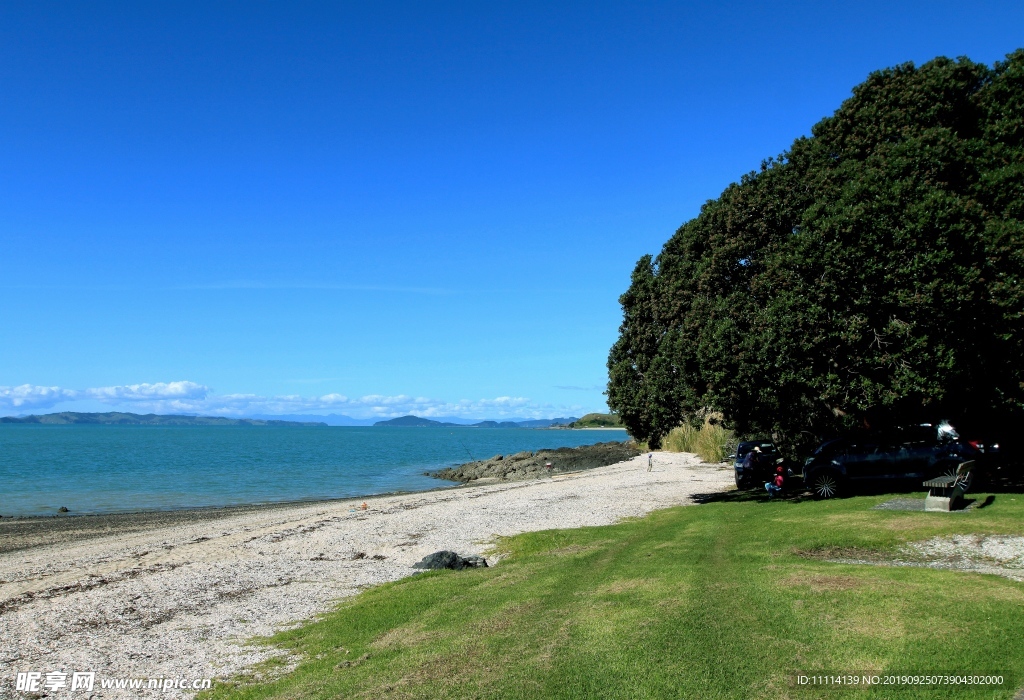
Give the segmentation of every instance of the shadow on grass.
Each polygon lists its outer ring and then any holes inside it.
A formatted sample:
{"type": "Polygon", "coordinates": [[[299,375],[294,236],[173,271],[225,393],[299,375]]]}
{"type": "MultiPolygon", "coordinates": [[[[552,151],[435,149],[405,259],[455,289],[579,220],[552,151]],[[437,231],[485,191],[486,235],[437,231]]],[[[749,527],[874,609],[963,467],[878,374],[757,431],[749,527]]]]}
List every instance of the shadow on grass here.
{"type": "MultiPolygon", "coordinates": [[[[812,493],[799,484],[770,499],[763,487],[759,489],[739,490],[695,494],[690,497],[697,504],[714,503],[766,502],[775,501],[797,503],[809,500],[816,500],[812,493]]],[[[893,494],[922,494],[922,486],[911,482],[905,485],[901,484],[885,483],[878,485],[861,485],[851,488],[847,488],[832,500],[839,500],[861,496],[875,496],[893,494]]],[[[995,493],[1005,493],[1024,494],[1024,483],[999,485],[1002,488],[993,488],[993,484],[983,482],[971,490],[990,494],[995,493]]],[[[961,508],[974,504],[972,509],[982,509],[994,504],[996,495],[988,495],[983,502],[975,504],[976,499],[968,498],[963,501],[961,508]]]]}
{"type": "MultiPolygon", "coordinates": [[[[798,503],[807,500],[816,500],[810,490],[805,488],[801,479],[790,478],[789,487],[781,494],[770,498],[763,486],[750,489],[692,495],[693,500],[698,503],[723,502],[759,502],[778,501],[798,503]]],[[[845,484],[841,492],[832,499],[842,499],[860,496],[921,493],[922,489],[920,483],[910,482],[887,482],[876,484],[845,484]]]]}
{"type": "Polygon", "coordinates": [[[1016,464],[1009,464],[1004,466],[990,469],[982,473],[981,483],[974,489],[992,493],[1012,493],[1019,494],[1024,493],[1024,467],[1016,464]]]}
{"type": "Polygon", "coordinates": [[[790,502],[800,502],[804,500],[814,500],[810,492],[799,489],[784,492],[780,495],[769,498],[767,493],[763,488],[759,491],[755,489],[694,494],[690,497],[696,503],[702,504],[716,502],[730,503],[743,502],[767,502],[771,501],[790,502]]]}
{"type": "MultiPolygon", "coordinates": [[[[1024,494],[1024,462],[1012,459],[1005,459],[998,463],[983,463],[978,471],[971,491],[975,493],[996,494],[1024,494]]],[[[803,487],[802,479],[797,476],[789,478],[789,486],[783,494],[770,499],[762,484],[743,490],[698,494],[691,496],[695,503],[726,502],[766,502],[773,500],[798,503],[807,500],[814,500],[813,494],[803,487]]],[[[836,498],[841,499],[853,497],[893,494],[917,494],[925,490],[921,481],[884,480],[875,484],[867,483],[844,484],[844,489],[836,498]]],[[[982,503],[973,506],[975,510],[990,506],[996,497],[990,496],[982,503]]]]}

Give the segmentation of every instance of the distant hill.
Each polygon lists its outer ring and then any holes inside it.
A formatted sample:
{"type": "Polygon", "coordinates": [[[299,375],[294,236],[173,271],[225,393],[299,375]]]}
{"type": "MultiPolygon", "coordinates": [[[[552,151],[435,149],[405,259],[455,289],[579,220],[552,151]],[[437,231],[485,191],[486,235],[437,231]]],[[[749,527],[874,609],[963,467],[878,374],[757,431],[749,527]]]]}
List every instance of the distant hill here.
{"type": "Polygon", "coordinates": [[[524,428],[542,428],[567,425],[577,420],[577,417],[561,417],[557,418],[519,421],[517,425],[524,428]]]}
{"type": "Polygon", "coordinates": [[[619,416],[614,414],[590,413],[576,420],[568,425],[569,428],[583,428],[612,427],[621,428],[623,425],[619,416]]]}
{"type": "Polygon", "coordinates": [[[543,428],[572,423],[576,419],[571,417],[565,418],[541,419],[520,421],[499,421],[487,420],[474,423],[461,423],[445,422],[423,418],[411,415],[377,422],[373,426],[398,427],[465,427],[488,428],[543,428]]]}
{"type": "Polygon", "coordinates": [[[443,422],[417,417],[412,415],[408,415],[392,419],[375,422],[373,426],[408,427],[462,427],[461,425],[453,423],[443,422]]]}
{"type": "Polygon", "coordinates": [[[251,414],[245,417],[257,420],[269,420],[324,423],[329,426],[372,426],[378,419],[374,418],[364,419],[354,418],[341,414],[312,415],[308,414],[251,414]]]}
{"type": "Polygon", "coordinates": [[[138,414],[117,412],[95,413],[62,412],[58,413],[17,417],[0,417],[0,423],[61,425],[78,424],[105,425],[118,425],[233,426],[326,426],[325,422],[304,422],[285,420],[240,419],[221,417],[177,415],[138,414]]]}

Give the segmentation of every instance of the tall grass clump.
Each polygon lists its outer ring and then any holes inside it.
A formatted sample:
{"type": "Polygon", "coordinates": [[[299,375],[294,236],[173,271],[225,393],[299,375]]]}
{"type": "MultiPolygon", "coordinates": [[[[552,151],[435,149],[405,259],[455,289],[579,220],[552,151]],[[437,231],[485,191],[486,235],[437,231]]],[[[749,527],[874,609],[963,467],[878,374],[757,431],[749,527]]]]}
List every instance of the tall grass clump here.
{"type": "Polygon", "coordinates": [[[706,421],[698,433],[694,447],[694,451],[704,462],[715,463],[723,461],[729,453],[729,446],[733,439],[733,433],[725,428],[720,424],[713,424],[706,421]]]}
{"type": "Polygon", "coordinates": [[[734,440],[734,433],[722,426],[723,414],[704,410],[702,424],[698,429],[689,423],[685,423],[671,430],[662,441],[662,446],[665,451],[695,453],[705,462],[712,463],[724,461],[734,440]]]}
{"type": "Polygon", "coordinates": [[[699,430],[688,423],[684,424],[672,429],[665,437],[662,442],[662,447],[665,451],[676,452],[694,452],[699,430]]]}

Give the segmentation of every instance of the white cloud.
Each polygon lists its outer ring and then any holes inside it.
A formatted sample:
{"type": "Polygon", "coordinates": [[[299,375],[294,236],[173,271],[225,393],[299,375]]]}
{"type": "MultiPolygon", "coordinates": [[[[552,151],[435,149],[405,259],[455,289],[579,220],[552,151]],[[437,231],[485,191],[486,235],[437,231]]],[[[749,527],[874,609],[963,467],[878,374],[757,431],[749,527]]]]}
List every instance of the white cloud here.
{"type": "Polygon", "coordinates": [[[188,381],[176,381],[91,388],[80,390],[24,385],[17,387],[0,387],[0,409],[26,411],[50,408],[61,402],[89,400],[135,412],[172,413],[194,413],[210,415],[238,416],[256,414],[290,414],[340,412],[359,418],[388,418],[410,414],[426,417],[457,416],[471,418],[545,418],[585,411],[584,407],[536,403],[525,397],[502,396],[486,399],[450,401],[405,395],[368,395],[352,398],[336,393],[313,396],[290,395],[264,396],[253,394],[216,394],[207,386],[188,381]]]}
{"type": "Polygon", "coordinates": [[[178,401],[183,400],[204,400],[210,391],[208,387],[189,381],[177,381],[173,382],[148,384],[148,383],[87,389],[80,393],[84,396],[102,401],[106,403],[116,404],[126,402],[162,400],[178,401]]]}
{"type": "Polygon", "coordinates": [[[201,401],[206,398],[210,391],[208,387],[188,381],[179,381],[167,383],[141,384],[92,388],[82,390],[72,390],[55,387],[36,386],[27,384],[15,387],[0,386],[0,408],[17,409],[28,409],[49,408],[63,402],[90,399],[113,405],[137,402],[150,402],[201,401]]]}
{"type": "Polygon", "coordinates": [[[0,408],[17,409],[25,409],[48,408],[63,401],[73,400],[77,398],[78,392],[62,389],[58,387],[47,387],[25,384],[17,387],[0,386],[0,408]]]}

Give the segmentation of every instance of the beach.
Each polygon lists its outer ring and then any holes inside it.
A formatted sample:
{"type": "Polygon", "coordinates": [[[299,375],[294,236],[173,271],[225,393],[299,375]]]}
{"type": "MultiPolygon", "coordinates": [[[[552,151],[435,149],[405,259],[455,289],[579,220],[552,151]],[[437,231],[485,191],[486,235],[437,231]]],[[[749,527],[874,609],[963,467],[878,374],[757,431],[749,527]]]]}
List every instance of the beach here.
{"type": "MultiPolygon", "coordinates": [[[[648,471],[646,455],[609,466],[528,481],[490,483],[442,490],[349,500],[172,512],[0,521],[0,695],[14,696],[14,678],[17,672],[95,671],[97,697],[136,697],[147,693],[134,690],[99,690],[100,678],[228,678],[281,651],[245,642],[298,624],[330,609],[340,600],[371,586],[412,575],[412,565],[434,551],[445,549],[464,555],[487,555],[490,566],[501,564],[489,551],[496,538],[536,530],[602,525],[667,507],[693,503],[693,496],[732,488],[732,471],[727,466],[703,464],[692,454],[655,453],[653,470],[648,471]]],[[[154,696],[188,696],[191,691],[148,692],[154,696]]],[[[80,693],[55,691],[51,697],[89,697],[80,693]]]]}

